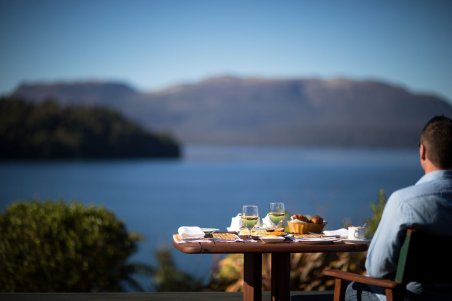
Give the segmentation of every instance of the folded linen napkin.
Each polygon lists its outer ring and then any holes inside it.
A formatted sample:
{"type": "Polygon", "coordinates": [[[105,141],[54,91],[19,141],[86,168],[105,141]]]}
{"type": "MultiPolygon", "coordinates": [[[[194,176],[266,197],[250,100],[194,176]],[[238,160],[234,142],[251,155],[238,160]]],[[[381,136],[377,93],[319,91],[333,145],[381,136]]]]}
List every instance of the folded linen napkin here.
{"type": "Polygon", "coordinates": [[[323,231],[324,234],[328,236],[340,236],[342,238],[347,238],[348,236],[348,229],[342,228],[341,228],[337,230],[333,230],[327,231],[328,230],[323,231]]]}
{"type": "Polygon", "coordinates": [[[262,221],[264,228],[271,228],[276,227],[276,224],[273,223],[268,215],[268,213],[262,220],[262,221]]]}
{"type": "Polygon", "coordinates": [[[204,238],[205,234],[200,227],[194,226],[182,226],[178,228],[178,232],[179,236],[183,239],[197,239],[204,238]]]}
{"type": "Polygon", "coordinates": [[[241,227],[241,215],[240,213],[236,216],[231,218],[231,222],[230,227],[227,227],[227,230],[230,231],[234,231],[239,232],[241,227]]]}
{"type": "Polygon", "coordinates": [[[209,243],[214,241],[211,239],[206,238],[192,239],[182,239],[179,234],[174,234],[173,236],[173,240],[174,242],[179,244],[184,243],[198,243],[196,242],[209,243]]]}

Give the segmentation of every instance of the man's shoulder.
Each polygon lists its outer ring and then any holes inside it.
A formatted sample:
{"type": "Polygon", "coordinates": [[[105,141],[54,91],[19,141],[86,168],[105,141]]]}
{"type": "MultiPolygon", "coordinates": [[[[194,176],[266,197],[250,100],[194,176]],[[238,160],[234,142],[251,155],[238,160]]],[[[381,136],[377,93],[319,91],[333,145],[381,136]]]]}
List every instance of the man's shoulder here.
{"type": "Polygon", "coordinates": [[[426,192],[424,188],[419,186],[420,185],[412,185],[402,188],[401,188],[393,192],[391,196],[394,199],[403,200],[417,197],[422,195],[426,192]]]}
{"type": "Polygon", "coordinates": [[[393,194],[403,199],[410,198],[414,198],[431,194],[435,194],[442,190],[452,190],[452,179],[445,177],[438,177],[439,172],[434,179],[431,175],[427,175],[423,177],[414,185],[409,186],[396,190],[393,194]]]}
{"type": "MultiPolygon", "coordinates": [[[[449,198],[452,192],[452,185],[443,185],[433,182],[418,183],[418,184],[399,189],[392,194],[388,200],[388,204],[391,203],[391,207],[398,207],[402,211],[406,210],[410,208],[421,208],[430,207],[432,203],[443,202],[449,198]],[[426,200],[430,200],[433,202],[426,202],[426,200]]],[[[446,202],[450,204],[450,200],[446,202]]]]}

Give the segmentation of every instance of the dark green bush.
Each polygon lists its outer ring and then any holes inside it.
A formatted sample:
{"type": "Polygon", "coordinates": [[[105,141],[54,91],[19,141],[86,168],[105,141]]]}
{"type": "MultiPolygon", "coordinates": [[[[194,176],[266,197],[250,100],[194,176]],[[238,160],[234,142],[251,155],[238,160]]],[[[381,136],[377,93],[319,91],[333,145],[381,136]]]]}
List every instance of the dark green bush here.
{"type": "Polygon", "coordinates": [[[101,207],[87,206],[78,203],[50,202],[40,202],[32,201],[12,203],[0,216],[0,291],[13,292],[64,292],[125,291],[124,284],[139,286],[132,276],[135,271],[134,265],[129,263],[128,258],[137,250],[137,243],[140,239],[137,234],[129,233],[123,223],[115,217],[113,213],[101,207]]]}
{"type": "Polygon", "coordinates": [[[155,290],[160,292],[169,291],[201,291],[203,288],[203,284],[201,279],[194,276],[189,273],[183,271],[177,267],[174,261],[171,253],[169,249],[162,247],[155,252],[155,256],[158,262],[158,266],[156,268],[153,272],[155,286],[155,290]]]}

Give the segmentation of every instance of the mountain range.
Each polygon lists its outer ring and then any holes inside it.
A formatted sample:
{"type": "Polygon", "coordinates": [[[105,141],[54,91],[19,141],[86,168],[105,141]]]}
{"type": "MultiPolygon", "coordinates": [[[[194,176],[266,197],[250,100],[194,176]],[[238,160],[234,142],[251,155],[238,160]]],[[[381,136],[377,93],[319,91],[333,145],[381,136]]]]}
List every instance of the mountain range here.
{"type": "Polygon", "coordinates": [[[310,78],[280,79],[221,76],[208,78],[199,82],[176,85],[157,91],[146,92],[137,90],[123,83],[91,81],[74,82],[38,83],[21,84],[11,95],[33,102],[41,102],[47,99],[53,99],[64,105],[105,106],[116,110],[146,127],[153,130],[168,132],[181,142],[187,144],[237,144],[322,146],[345,147],[413,147],[417,144],[421,128],[432,116],[443,114],[452,118],[452,106],[447,100],[435,95],[414,93],[400,86],[377,80],[357,80],[345,78],[324,79],[310,78]]]}

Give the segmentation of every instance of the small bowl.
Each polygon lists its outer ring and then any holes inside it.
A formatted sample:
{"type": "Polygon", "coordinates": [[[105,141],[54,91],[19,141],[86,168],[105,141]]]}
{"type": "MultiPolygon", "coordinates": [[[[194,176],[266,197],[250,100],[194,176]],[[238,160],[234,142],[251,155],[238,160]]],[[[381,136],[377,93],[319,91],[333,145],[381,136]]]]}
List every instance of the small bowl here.
{"type": "Polygon", "coordinates": [[[308,223],[304,222],[298,222],[288,221],[288,228],[290,233],[297,234],[321,233],[322,233],[323,230],[326,224],[326,222],[325,222],[321,224],[308,223]]]}

